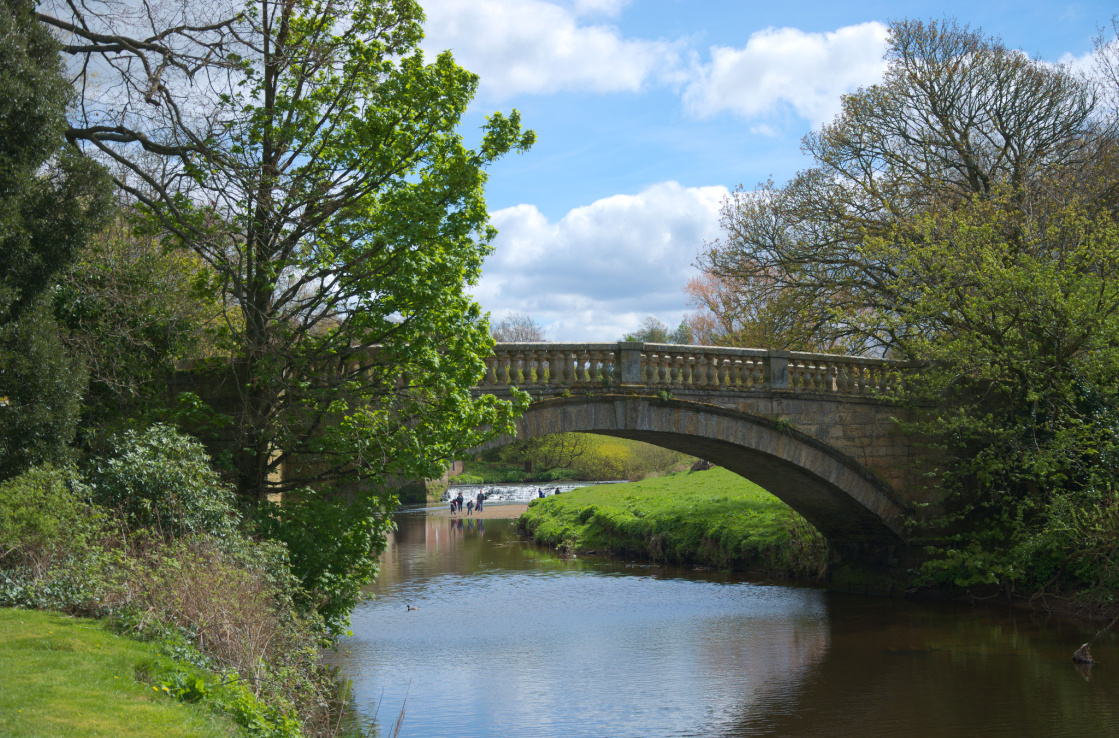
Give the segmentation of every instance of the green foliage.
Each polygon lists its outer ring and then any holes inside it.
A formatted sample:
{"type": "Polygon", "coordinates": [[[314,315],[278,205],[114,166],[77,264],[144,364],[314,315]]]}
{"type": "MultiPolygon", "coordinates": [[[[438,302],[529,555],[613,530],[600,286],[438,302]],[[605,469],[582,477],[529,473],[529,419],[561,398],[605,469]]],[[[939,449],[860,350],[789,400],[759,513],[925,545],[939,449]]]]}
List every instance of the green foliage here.
{"type": "Polygon", "coordinates": [[[19,321],[0,323],[0,479],[13,477],[38,464],[66,464],[71,458],[69,444],[74,436],[86,374],[81,363],[68,355],[59,339],[58,329],[45,302],[41,300],[21,314],[19,321]]]}
{"type": "Polygon", "coordinates": [[[84,360],[91,377],[81,424],[82,443],[88,453],[102,453],[99,442],[129,423],[165,410],[168,402],[166,383],[176,360],[205,358],[224,346],[225,325],[222,308],[217,301],[212,271],[191,251],[176,248],[148,232],[152,229],[138,217],[120,215],[93,237],[70,267],[60,274],[51,298],[67,349],[84,360]]]}
{"type": "Polygon", "coordinates": [[[225,23],[211,14],[154,36],[145,48],[109,39],[132,28],[116,27],[111,13],[99,15],[104,33],[87,34],[81,16],[98,10],[72,6],[56,9],[82,39],[75,54],[124,53],[140,68],[154,61],[162,71],[159,85],[128,77],[134,70],[125,62],[107,71],[151,90],[151,99],[98,101],[139,129],[112,139],[87,137],[79,123],[71,134],[91,150],[111,154],[119,187],[136,199],[169,237],[213,267],[222,303],[240,314],[229,321],[233,381],[243,388],[232,448],[238,491],[255,502],[273,493],[334,481],[432,477],[438,463],[493,433],[507,432],[514,410],[527,400],[518,394],[515,403],[471,396],[470,389],[484,372],[483,358],[493,348],[486,321],[466,288],[476,282],[494,236],[483,196],[487,167],[509,152],[528,150],[535,135],[522,129],[518,112],[492,114],[475,149],[466,147],[458,126],[478,86],[478,77],[458,66],[448,51],[428,60],[421,50],[423,13],[411,0],[349,0],[326,7],[305,1],[238,8],[225,23]],[[199,100],[196,74],[208,75],[217,94],[199,100]],[[131,140],[170,140],[184,145],[136,146],[131,140]],[[174,116],[184,103],[207,114],[174,116]]]}
{"type": "Polygon", "coordinates": [[[195,533],[228,536],[234,534],[238,521],[233,494],[210,465],[208,456],[199,442],[164,424],[155,424],[142,433],[128,431],[116,440],[111,457],[94,462],[89,473],[95,502],[119,512],[132,528],[155,528],[168,535],[195,533]]]}
{"type": "Polygon", "coordinates": [[[73,93],[62,72],[57,42],[35,16],[35,3],[24,0],[4,0],[0,5],[0,479],[12,477],[39,463],[66,463],[66,447],[72,437],[85,375],[79,364],[66,356],[43,299],[57,272],[66,266],[91,232],[105,219],[112,198],[103,171],[64,143],[65,113],[73,93]]]}
{"type": "Polygon", "coordinates": [[[576,551],[598,551],[646,557],[669,563],[765,571],[789,576],[818,577],[824,566],[826,546],[821,535],[787,506],[752,483],[728,471],[718,468],[703,472],[678,473],[634,483],[583,488],[532,502],[517,524],[537,542],[576,551]]]}
{"type": "Polygon", "coordinates": [[[29,565],[40,565],[83,551],[101,529],[100,515],[87,503],[88,490],[72,470],[45,466],[32,469],[20,476],[0,484],[0,569],[29,565]]]}
{"type": "Polygon", "coordinates": [[[362,496],[352,502],[341,500],[310,490],[299,490],[285,495],[282,505],[266,503],[260,506],[257,524],[262,536],[285,543],[289,553],[291,570],[301,583],[300,602],[304,607],[316,610],[325,622],[329,635],[336,636],[345,632],[354,606],[363,599],[362,588],[373,580],[379,568],[378,558],[386,547],[386,534],[392,528],[391,514],[397,500],[390,496],[376,497],[362,496]]]}
{"type": "Polygon", "coordinates": [[[73,92],[63,74],[56,41],[35,16],[35,3],[27,0],[5,0],[0,5],[0,321],[17,319],[49,286],[54,275],[68,264],[77,250],[108,213],[111,197],[107,179],[101,169],[65,145],[66,111],[73,92]]]}
{"type": "Polygon", "coordinates": [[[898,265],[895,285],[911,299],[895,318],[911,332],[908,346],[912,356],[930,364],[910,385],[916,399],[938,399],[941,407],[927,416],[917,429],[942,441],[941,446],[951,464],[944,480],[950,492],[941,524],[956,533],[957,544],[924,567],[928,580],[964,586],[991,584],[1028,589],[1112,589],[1119,561],[1116,492],[1119,488],[1119,228],[1109,216],[1090,212],[1075,199],[1064,204],[1035,199],[1020,191],[1001,191],[989,198],[976,198],[966,207],[925,215],[915,236],[869,240],[866,250],[871,257],[883,256],[898,265]]]}

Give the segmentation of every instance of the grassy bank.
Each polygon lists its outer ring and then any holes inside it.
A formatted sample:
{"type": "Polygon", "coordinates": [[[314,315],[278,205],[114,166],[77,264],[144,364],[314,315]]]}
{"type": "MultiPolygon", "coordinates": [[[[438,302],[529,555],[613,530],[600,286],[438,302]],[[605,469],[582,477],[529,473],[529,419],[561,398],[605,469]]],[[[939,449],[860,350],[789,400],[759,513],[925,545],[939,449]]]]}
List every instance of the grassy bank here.
{"type": "Polygon", "coordinates": [[[234,723],[204,706],[176,700],[162,686],[159,675],[176,673],[180,667],[151,643],[142,643],[110,632],[101,621],[28,610],[0,609],[0,736],[134,736],[201,737],[241,735],[234,723]]]}
{"type": "Polygon", "coordinates": [[[827,552],[822,537],[787,505],[754,484],[726,470],[717,468],[702,472],[682,472],[633,483],[584,488],[533,502],[517,525],[536,542],[569,551],[644,557],[672,564],[703,565],[797,577],[818,577],[827,552]]]}

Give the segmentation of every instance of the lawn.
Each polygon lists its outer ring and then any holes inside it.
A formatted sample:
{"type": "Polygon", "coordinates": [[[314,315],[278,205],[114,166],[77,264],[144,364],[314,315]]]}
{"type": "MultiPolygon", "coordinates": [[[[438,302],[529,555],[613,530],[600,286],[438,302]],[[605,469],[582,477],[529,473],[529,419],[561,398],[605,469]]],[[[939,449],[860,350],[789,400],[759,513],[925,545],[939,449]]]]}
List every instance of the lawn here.
{"type": "Polygon", "coordinates": [[[699,472],[682,472],[632,483],[588,487],[533,502],[519,521],[520,528],[537,542],[570,551],[644,557],[669,563],[713,566],[726,569],[752,570],[797,577],[816,576],[827,552],[821,536],[783,502],[751,482],[722,468],[699,472]]]}
{"type": "Polygon", "coordinates": [[[171,660],[159,655],[154,645],[142,643],[109,632],[102,622],[37,611],[0,609],[0,736],[105,737],[199,737],[239,735],[236,726],[227,719],[215,715],[206,707],[180,703],[136,679],[138,673],[156,673],[169,666],[171,660]]]}

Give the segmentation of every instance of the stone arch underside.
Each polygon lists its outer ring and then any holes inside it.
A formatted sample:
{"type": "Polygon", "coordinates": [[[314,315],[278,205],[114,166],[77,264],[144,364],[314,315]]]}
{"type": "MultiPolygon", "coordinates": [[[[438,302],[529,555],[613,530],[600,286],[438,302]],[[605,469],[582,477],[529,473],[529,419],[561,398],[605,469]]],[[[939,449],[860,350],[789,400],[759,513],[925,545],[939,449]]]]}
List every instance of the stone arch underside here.
{"type": "MultiPolygon", "coordinates": [[[[517,422],[518,438],[528,438],[563,432],[586,432],[632,439],[684,452],[724,467],[762,486],[801,514],[833,544],[891,546],[902,543],[907,509],[889,486],[851,458],[804,433],[781,426],[774,421],[735,410],[684,401],[646,397],[604,396],[596,398],[555,398],[533,404],[517,422]]],[[[501,435],[476,450],[499,447],[516,439],[501,435]]]]}

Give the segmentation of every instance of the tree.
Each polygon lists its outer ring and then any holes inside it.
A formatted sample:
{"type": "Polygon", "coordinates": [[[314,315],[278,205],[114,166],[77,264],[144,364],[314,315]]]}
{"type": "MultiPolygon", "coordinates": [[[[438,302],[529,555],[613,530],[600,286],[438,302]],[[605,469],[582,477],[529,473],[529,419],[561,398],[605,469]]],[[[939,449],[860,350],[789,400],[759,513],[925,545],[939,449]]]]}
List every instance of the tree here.
{"type": "Polygon", "coordinates": [[[642,323],[639,329],[634,333],[628,334],[622,338],[623,341],[634,342],[684,344],[690,344],[692,340],[692,328],[686,321],[682,321],[675,331],[670,332],[668,327],[652,316],[648,316],[642,323]]]}
{"type": "Polygon", "coordinates": [[[801,312],[812,341],[826,345],[841,342],[859,350],[904,352],[913,326],[883,317],[905,305],[908,295],[894,291],[897,266],[888,260],[870,258],[861,248],[867,239],[906,233],[907,223],[933,207],[962,207],[974,197],[990,197],[1004,185],[1024,194],[1043,183],[1053,171],[1077,172],[1064,186],[1078,191],[1092,208],[1113,208],[1115,193],[1102,173],[1115,165],[1115,147],[1110,125],[1095,118],[1097,96],[1092,86],[1066,69],[1044,64],[950,20],[932,24],[904,19],[891,25],[886,72],[882,82],[845,97],[839,117],[804,139],[804,147],[816,162],[781,188],[770,182],[753,191],[738,190],[723,204],[722,223],[726,237],[700,254],[699,265],[709,276],[736,285],[750,285],[761,304],[787,305],[801,312]]]}
{"type": "Polygon", "coordinates": [[[794,304],[792,293],[772,292],[772,279],[757,275],[740,278],[736,275],[717,276],[709,271],[690,278],[684,289],[690,303],[696,310],[686,316],[685,323],[700,344],[807,351],[844,351],[848,347],[824,344],[815,337],[807,312],[801,306],[794,304]]]}
{"type": "Polygon", "coordinates": [[[954,209],[925,214],[911,226],[913,233],[873,239],[864,247],[868,258],[886,259],[897,267],[892,288],[911,296],[906,306],[874,319],[916,326],[908,350],[928,364],[910,385],[918,400],[937,399],[938,407],[917,427],[929,437],[939,439],[947,460],[943,525],[956,534],[955,544],[925,567],[933,581],[1056,589],[1119,586],[1119,222],[1076,201],[1066,204],[1023,199],[1023,193],[1009,188],[954,209]]]}
{"type": "Polygon", "coordinates": [[[491,116],[477,149],[468,149],[455,129],[477,86],[477,77],[457,66],[448,52],[427,63],[419,49],[423,13],[413,0],[295,0],[285,3],[256,0],[236,10],[210,5],[140,4],[128,10],[106,2],[53,5],[39,17],[64,35],[83,100],[70,124],[69,138],[114,164],[116,184],[185,248],[193,250],[214,270],[223,302],[236,307],[240,319],[231,322],[231,374],[242,391],[233,448],[237,486],[244,498],[254,500],[314,483],[435,476],[437,463],[489,433],[507,429],[514,406],[469,394],[492,346],[482,314],[463,289],[476,280],[493,236],[482,195],[487,165],[513,149],[526,150],[535,137],[522,131],[518,114],[491,116]]]}
{"type": "Polygon", "coordinates": [[[545,330],[530,316],[524,313],[513,313],[508,315],[491,328],[491,334],[495,341],[502,342],[542,342],[547,340],[545,330]]]}
{"type": "Polygon", "coordinates": [[[176,361],[217,355],[220,350],[228,351],[227,311],[217,298],[213,272],[195,253],[169,245],[141,219],[121,213],[91,239],[71,266],[58,276],[52,298],[56,317],[62,328],[62,340],[67,349],[85,362],[90,378],[79,436],[87,453],[112,434],[114,428],[144,421],[167,407],[167,381],[176,361]]]}
{"type": "Polygon", "coordinates": [[[65,113],[74,92],[62,74],[58,44],[34,17],[34,3],[24,0],[4,0],[0,5],[0,307],[4,321],[15,319],[48,288],[54,275],[68,264],[90,233],[100,225],[111,203],[102,170],[71,147],[64,147],[65,113]]]}
{"type": "Polygon", "coordinates": [[[83,367],[64,352],[46,295],[57,273],[66,267],[90,233],[97,229],[111,207],[111,191],[101,169],[64,143],[65,113],[73,93],[62,73],[57,43],[35,18],[33,3],[20,0],[0,1],[0,477],[13,477],[35,464],[65,461],[78,414],[84,382],[83,367]]]}

